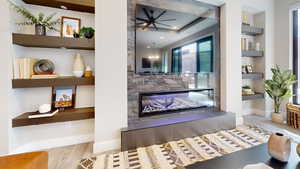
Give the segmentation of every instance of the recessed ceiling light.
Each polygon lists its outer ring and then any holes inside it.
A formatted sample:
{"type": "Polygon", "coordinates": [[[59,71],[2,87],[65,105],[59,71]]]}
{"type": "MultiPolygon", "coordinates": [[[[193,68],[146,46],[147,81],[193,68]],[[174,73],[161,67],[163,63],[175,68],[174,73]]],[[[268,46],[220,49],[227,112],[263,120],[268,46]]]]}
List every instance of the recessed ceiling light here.
{"type": "Polygon", "coordinates": [[[151,46],[147,46],[148,49],[152,47],[151,46]]]}
{"type": "Polygon", "coordinates": [[[165,39],[165,37],[164,36],[160,36],[160,39],[165,39]]]}
{"type": "Polygon", "coordinates": [[[176,26],[174,26],[173,29],[178,29],[178,27],[176,26]]]}
{"type": "Polygon", "coordinates": [[[65,7],[67,6],[61,5],[60,8],[63,9],[67,10],[69,8],[65,7]]]}

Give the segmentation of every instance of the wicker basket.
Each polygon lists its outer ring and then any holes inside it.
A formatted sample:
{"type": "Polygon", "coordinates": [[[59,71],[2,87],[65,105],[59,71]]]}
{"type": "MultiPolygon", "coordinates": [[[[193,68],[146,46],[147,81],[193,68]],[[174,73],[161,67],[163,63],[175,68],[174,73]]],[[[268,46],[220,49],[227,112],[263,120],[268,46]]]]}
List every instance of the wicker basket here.
{"type": "Polygon", "coordinates": [[[300,106],[298,105],[290,104],[290,103],[286,105],[287,109],[287,121],[288,125],[292,126],[294,128],[298,128],[296,129],[300,128],[300,106]]]}

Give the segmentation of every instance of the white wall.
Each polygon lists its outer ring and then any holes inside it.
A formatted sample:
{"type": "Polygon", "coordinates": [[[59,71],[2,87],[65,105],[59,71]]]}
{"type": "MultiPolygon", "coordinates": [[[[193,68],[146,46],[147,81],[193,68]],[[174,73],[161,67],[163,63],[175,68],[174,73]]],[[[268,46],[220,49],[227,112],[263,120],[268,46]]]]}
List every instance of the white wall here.
{"type": "Polygon", "coordinates": [[[242,124],[241,110],[242,112],[242,105],[241,88],[242,84],[241,65],[241,25],[241,4],[240,0],[226,0],[226,2],[221,8],[221,20],[220,18],[221,26],[221,106],[222,110],[230,112],[236,113],[236,120],[237,124],[242,124]]]}
{"type": "Polygon", "coordinates": [[[11,119],[10,121],[11,113],[11,80],[12,74],[11,63],[11,53],[12,49],[11,42],[12,42],[11,37],[9,21],[10,19],[10,15],[7,0],[0,0],[0,8],[2,20],[0,28],[1,46],[0,44],[1,57],[0,68],[1,66],[0,81],[1,81],[0,86],[0,94],[1,92],[0,99],[1,114],[0,121],[0,155],[9,153],[10,149],[10,143],[11,119]]]}
{"type": "MultiPolygon", "coordinates": [[[[84,120],[79,121],[49,124],[45,125],[31,126],[12,128],[9,125],[11,138],[10,144],[11,148],[10,153],[14,153],[38,150],[51,148],[61,146],[76,144],[93,141],[94,137],[94,120],[84,120]]],[[[79,53],[83,56],[86,65],[90,65],[94,69],[95,51],[40,48],[27,48],[16,45],[12,45],[11,41],[7,40],[9,46],[12,47],[11,54],[8,55],[9,61],[3,63],[11,63],[14,57],[29,57],[41,59],[49,59],[54,62],[56,69],[56,73],[60,75],[72,75],[73,56],[77,53],[79,53]]],[[[11,101],[12,105],[10,112],[8,112],[11,117],[8,121],[17,116],[25,112],[32,111],[36,111],[39,105],[46,103],[51,103],[51,93],[52,89],[50,87],[46,88],[14,89],[12,89],[10,85],[7,90],[11,93],[12,100],[11,101]]],[[[53,13],[57,13],[54,18],[59,18],[62,16],[66,16],[80,18],[82,26],[90,26],[94,27],[94,16],[93,14],[62,10],[62,9],[51,8],[25,4],[20,1],[15,1],[20,5],[22,5],[35,15],[42,11],[46,16],[53,13]]],[[[94,86],[77,86],[76,107],[90,107],[94,106],[94,86]]],[[[6,36],[11,36],[11,31],[19,33],[34,34],[34,26],[17,26],[16,23],[24,21],[24,18],[20,16],[11,8],[7,23],[11,25],[11,29],[6,36]]],[[[49,31],[46,35],[60,36],[60,32],[49,31]]],[[[7,82],[11,85],[12,73],[8,72],[10,76],[7,82]]],[[[10,69],[12,69],[12,65],[7,65],[10,69]]],[[[59,24],[56,28],[60,29],[59,24]]]]}
{"type": "Polygon", "coordinates": [[[97,0],[95,12],[96,14],[96,52],[95,56],[96,74],[95,103],[96,108],[95,127],[95,137],[94,152],[101,152],[112,149],[120,148],[120,129],[127,126],[127,0],[97,0]]]}

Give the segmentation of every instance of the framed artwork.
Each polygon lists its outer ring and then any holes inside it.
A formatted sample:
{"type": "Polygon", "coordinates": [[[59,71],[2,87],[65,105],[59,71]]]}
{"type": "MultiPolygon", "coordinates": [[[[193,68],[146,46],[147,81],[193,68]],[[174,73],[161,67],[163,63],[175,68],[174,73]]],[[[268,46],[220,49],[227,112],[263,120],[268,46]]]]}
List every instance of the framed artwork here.
{"type": "Polygon", "coordinates": [[[79,18],[75,18],[67,17],[63,16],[61,20],[61,37],[73,37],[74,32],[79,33],[81,25],[81,20],[79,18]]]}
{"type": "Polygon", "coordinates": [[[54,86],[52,89],[52,110],[58,109],[73,108],[75,107],[76,89],[76,86],[54,86]]]}
{"type": "Polygon", "coordinates": [[[252,65],[248,65],[246,66],[247,72],[248,73],[253,73],[253,66],[252,65]]]}

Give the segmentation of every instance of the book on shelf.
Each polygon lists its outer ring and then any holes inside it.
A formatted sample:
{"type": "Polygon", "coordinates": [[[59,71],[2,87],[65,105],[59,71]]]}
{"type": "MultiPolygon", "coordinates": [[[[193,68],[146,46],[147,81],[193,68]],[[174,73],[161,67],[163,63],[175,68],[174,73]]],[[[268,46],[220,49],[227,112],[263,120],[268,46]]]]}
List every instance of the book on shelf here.
{"type": "Polygon", "coordinates": [[[13,64],[14,68],[13,66],[14,79],[30,79],[34,72],[33,69],[34,64],[37,62],[37,59],[31,58],[14,58],[13,62],[14,62],[13,64]]]}
{"type": "Polygon", "coordinates": [[[33,113],[28,116],[29,119],[39,118],[52,117],[60,111],[58,109],[52,112],[46,113],[41,113],[37,112],[33,113]]]}
{"type": "Polygon", "coordinates": [[[34,74],[30,77],[33,79],[45,79],[56,78],[59,76],[55,74],[51,74],[39,75],[34,75],[34,74]]]}

